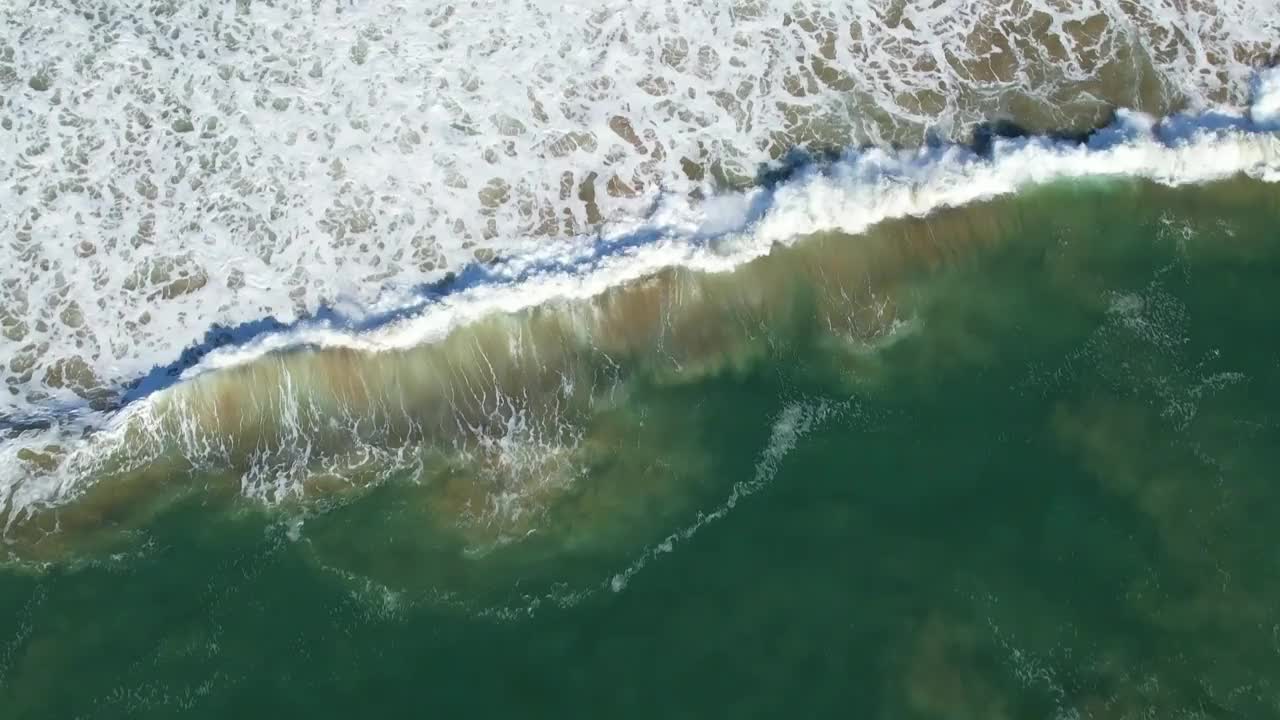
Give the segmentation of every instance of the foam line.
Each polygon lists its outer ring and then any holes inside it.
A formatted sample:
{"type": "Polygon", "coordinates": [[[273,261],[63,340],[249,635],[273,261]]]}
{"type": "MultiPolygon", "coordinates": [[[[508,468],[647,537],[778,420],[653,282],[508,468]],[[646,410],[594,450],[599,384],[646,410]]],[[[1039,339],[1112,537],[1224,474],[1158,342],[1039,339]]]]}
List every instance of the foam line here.
{"type": "Polygon", "coordinates": [[[1112,123],[1079,142],[1040,137],[996,138],[985,153],[957,144],[897,150],[875,148],[851,151],[833,163],[810,166],[779,184],[699,201],[676,195],[662,197],[648,218],[611,224],[601,235],[548,242],[489,267],[473,266],[449,295],[426,302],[404,297],[401,307],[413,307],[414,313],[390,313],[387,323],[353,332],[332,321],[297,327],[290,331],[260,336],[247,344],[210,351],[185,377],[251,361],[262,354],[298,346],[347,347],[369,351],[403,348],[439,339],[455,328],[493,313],[513,312],[544,303],[585,298],[672,266],[707,272],[724,272],[769,253],[771,249],[820,232],[858,233],[886,219],[925,216],[941,208],[956,207],[1048,183],[1094,178],[1145,179],[1169,185],[1196,184],[1242,175],[1274,183],[1280,175],[1280,68],[1259,75],[1257,101],[1245,112],[1219,111],[1160,119],[1134,111],[1119,111],[1112,123]]]}
{"type": "MultiPolygon", "coordinates": [[[[302,346],[343,347],[374,352],[418,346],[444,338],[452,330],[491,314],[516,312],[537,305],[586,298],[666,268],[681,267],[711,273],[727,271],[813,233],[833,231],[854,234],[891,218],[914,216],[1016,192],[1039,184],[1103,178],[1140,178],[1171,185],[1202,183],[1242,174],[1265,181],[1280,181],[1280,120],[1275,113],[1279,70],[1260,74],[1256,99],[1249,109],[1177,116],[1161,120],[1136,112],[1119,112],[1111,125],[1078,142],[1044,137],[996,138],[984,152],[954,144],[900,150],[872,149],[853,151],[830,163],[810,166],[775,184],[697,202],[685,195],[664,195],[646,217],[610,225],[601,234],[541,243],[492,265],[472,267],[443,296],[423,298],[418,293],[325,321],[261,333],[245,344],[211,350],[181,376],[183,380],[251,362],[265,354],[302,346]]],[[[128,427],[147,428],[155,411],[177,387],[157,391],[113,414],[84,412],[58,417],[46,429],[26,431],[0,445],[0,513],[75,495],[79,463],[92,468],[99,448],[113,447],[128,427]],[[37,482],[27,482],[29,469],[16,456],[25,449],[55,442],[70,442],[70,452],[57,473],[37,482]],[[76,438],[88,425],[100,430],[86,438],[76,438]]]]}
{"type": "MultiPolygon", "coordinates": [[[[425,310],[416,287],[492,257],[524,257],[552,238],[580,251],[597,239],[564,240],[613,219],[615,238],[661,198],[750,182],[762,165],[790,148],[915,146],[931,135],[964,143],[978,123],[1011,114],[1027,127],[1079,130],[1094,126],[1107,108],[1134,106],[1154,112],[1246,103],[1255,66],[1274,58],[1280,7],[1274,0],[1151,0],[866,2],[605,0],[590,4],[535,0],[513,3],[425,3],[363,0],[195,3],[118,0],[87,11],[80,0],[9,0],[0,19],[0,130],[6,138],[0,160],[0,431],[131,401],[163,387],[229,328],[233,345],[252,341],[266,319],[292,330],[333,309],[349,332],[425,310]]],[[[728,233],[740,220],[733,199],[695,209],[707,234],[728,233]]]]}

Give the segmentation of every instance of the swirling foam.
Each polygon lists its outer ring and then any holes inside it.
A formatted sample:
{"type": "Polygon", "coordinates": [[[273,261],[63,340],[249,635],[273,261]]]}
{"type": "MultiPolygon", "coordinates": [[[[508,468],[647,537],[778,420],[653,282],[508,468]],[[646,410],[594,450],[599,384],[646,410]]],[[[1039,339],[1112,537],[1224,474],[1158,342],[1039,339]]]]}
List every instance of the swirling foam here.
{"type": "MultiPolygon", "coordinates": [[[[982,153],[961,145],[931,146],[913,150],[874,149],[852,152],[830,165],[814,166],[778,184],[697,201],[681,195],[666,196],[646,219],[615,223],[599,235],[549,241],[488,268],[478,269],[467,285],[439,299],[416,306],[382,324],[358,331],[332,323],[312,323],[264,336],[246,344],[211,351],[186,374],[191,376],[246,364],[273,350],[302,345],[352,348],[369,351],[409,348],[440,340],[452,330],[495,313],[513,312],[550,301],[588,297],[667,267],[680,266],[707,272],[726,271],[805,235],[825,231],[856,233],[888,218],[925,215],[939,208],[966,204],[1043,183],[1094,178],[1143,178],[1172,185],[1205,182],[1241,174],[1268,181],[1280,180],[1280,129],[1267,114],[1217,112],[1157,119],[1140,113],[1121,112],[1113,124],[1082,143],[1039,137],[997,139],[982,153]]],[[[94,444],[68,437],[68,431],[82,432],[79,422],[59,420],[49,430],[29,432],[0,446],[0,493],[12,510],[75,495],[75,474],[60,473],[58,482],[23,482],[28,475],[18,455],[57,439],[76,448],[70,456],[94,461],[94,444]]],[[[147,413],[172,394],[166,390],[129,406],[106,423],[119,431],[131,416],[147,413]]],[[[1261,76],[1259,86],[1274,82],[1275,70],[1261,76]]],[[[1262,95],[1253,107],[1268,107],[1272,96],[1262,95]]]]}
{"type": "MultiPolygon", "coordinates": [[[[171,360],[216,325],[234,326],[271,316],[284,322],[334,306],[370,312],[400,304],[411,289],[473,261],[556,249],[608,219],[636,218],[664,192],[676,195],[750,177],[757,165],[794,146],[829,148],[890,141],[918,143],[928,127],[962,140],[973,121],[1006,113],[1037,127],[1091,123],[1110,106],[1132,106],[1159,113],[1184,103],[1197,108],[1244,101],[1253,63],[1266,59],[1280,30],[1280,9],[1272,2],[998,2],[959,0],[937,3],[676,2],[606,3],[589,8],[556,2],[438,4],[265,0],[224,3],[125,0],[104,5],[82,0],[14,0],[0,14],[0,126],[6,139],[0,157],[0,356],[7,360],[0,418],[116,404],[123,384],[171,360]]],[[[682,260],[678,247],[664,261],[682,260]]]]}
{"type": "MultiPolygon", "coordinates": [[[[960,206],[1040,184],[1091,178],[1136,178],[1174,185],[1210,182],[1241,174],[1269,182],[1280,180],[1280,123],[1266,115],[1261,123],[1246,112],[1172,116],[1163,120],[1131,111],[1120,111],[1115,122],[1081,143],[1038,137],[996,139],[985,154],[958,144],[906,150],[872,149],[847,153],[839,162],[812,167],[773,187],[758,187],[701,201],[677,195],[664,196],[645,219],[614,223],[598,236],[582,236],[545,244],[478,272],[470,285],[422,306],[417,312],[369,330],[355,332],[323,322],[265,336],[244,345],[212,351],[188,375],[245,363],[265,353],[294,346],[349,347],[373,351],[409,347],[441,339],[454,329],[494,313],[508,313],[555,300],[586,298],[670,266],[709,272],[722,272],[769,253],[772,248],[820,232],[858,233],[891,218],[926,215],[941,208],[960,206]]],[[[1280,69],[1264,75],[1270,83],[1280,69]]],[[[1274,101],[1267,95],[1258,104],[1274,101]]]]}

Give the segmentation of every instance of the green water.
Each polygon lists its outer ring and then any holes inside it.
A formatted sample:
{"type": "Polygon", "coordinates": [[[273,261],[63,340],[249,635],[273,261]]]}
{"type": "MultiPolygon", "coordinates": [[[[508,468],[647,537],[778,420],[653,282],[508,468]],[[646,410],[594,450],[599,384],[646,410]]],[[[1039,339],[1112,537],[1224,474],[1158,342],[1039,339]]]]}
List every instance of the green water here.
{"type": "Polygon", "coordinates": [[[123,529],[42,564],[14,563],[0,576],[0,718],[484,716],[497,717],[1222,718],[1280,717],[1280,496],[1280,338],[1274,316],[1280,301],[1280,192],[1258,183],[1237,182],[1174,190],[1132,183],[1073,184],[876,229],[865,238],[816,237],[734,274],[700,280],[703,295],[761,292],[771,325],[757,349],[692,373],[635,361],[624,398],[591,416],[589,436],[611,438],[535,516],[517,525],[523,536],[478,544],[429,506],[472,475],[444,473],[428,484],[404,474],[348,496],[267,507],[194,475],[165,477],[177,491],[133,514],[137,492],[91,517],[123,529]],[[820,270],[856,267],[867,277],[861,309],[892,307],[873,327],[853,319],[837,333],[829,295],[807,280],[820,270]]]}

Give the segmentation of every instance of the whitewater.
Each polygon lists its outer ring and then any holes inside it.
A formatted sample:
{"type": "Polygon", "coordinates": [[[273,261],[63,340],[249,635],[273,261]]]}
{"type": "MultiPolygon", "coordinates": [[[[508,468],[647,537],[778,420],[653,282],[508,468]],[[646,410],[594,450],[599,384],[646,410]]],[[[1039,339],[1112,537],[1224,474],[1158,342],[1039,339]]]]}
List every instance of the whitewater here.
{"type": "Polygon", "coordinates": [[[454,329],[495,313],[510,313],[551,301],[581,299],[672,266],[704,272],[724,272],[769,253],[772,249],[821,232],[856,234],[884,220],[925,216],[934,211],[987,199],[1039,184],[1085,178],[1136,178],[1174,185],[1210,182],[1241,174],[1268,182],[1280,180],[1280,113],[1270,108],[1280,102],[1280,70],[1270,70],[1258,78],[1259,98],[1247,113],[1220,112],[1162,119],[1122,110],[1114,123],[1080,143],[1038,137],[996,139],[985,154],[960,144],[899,151],[876,149],[853,151],[837,162],[806,167],[781,184],[694,201],[682,196],[660,196],[652,213],[640,221],[610,223],[599,235],[547,242],[489,266],[475,267],[449,294],[417,303],[410,297],[391,303],[397,309],[378,325],[353,333],[344,326],[367,321],[362,315],[345,321],[305,324],[294,330],[266,334],[243,344],[209,352],[185,376],[248,362],[264,353],[295,347],[342,347],[370,351],[404,348],[441,339],[454,329]]]}
{"type": "Polygon", "coordinates": [[[95,9],[64,2],[22,2],[4,11],[0,80],[10,91],[0,125],[14,140],[0,158],[0,350],[8,393],[0,396],[0,421],[9,433],[0,450],[0,493],[11,511],[76,495],[82,475],[61,469],[34,477],[19,453],[56,442],[87,455],[185,380],[254,362],[267,353],[308,346],[381,352],[433,343],[489,315],[591,296],[671,267],[721,273],[817,232],[857,233],[885,220],[931,213],[1054,181],[1141,177],[1173,186],[1243,175],[1271,182],[1280,176],[1280,71],[1268,69],[1280,15],[1272,4],[1243,2],[1174,11],[1173,5],[935,3],[927,8],[877,3],[830,9],[748,2],[722,7],[662,3],[588,11],[534,3],[503,9],[446,6],[423,12],[393,5],[258,3],[95,9]],[[1015,119],[1018,136],[973,140],[985,120],[1015,119]]]}
{"type": "MultiPolygon", "coordinates": [[[[1280,13],[1273,2],[1030,2],[678,3],[440,5],[425,8],[373,2],[114,3],[101,7],[69,0],[19,0],[0,10],[0,133],[0,354],[7,393],[0,393],[0,421],[10,426],[117,408],[160,384],[151,369],[174,371],[210,347],[327,316],[348,329],[422,308],[425,288],[479,265],[594,252],[583,247],[645,225],[682,232],[706,213],[705,233],[742,224],[731,201],[704,205],[693,200],[742,189],[797,147],[817,152],[968,141],[978,122],[1009,117],[1032,131],[1094,128],[1119,106],[1159,115],[1244,105],[1257,67],[1273,60],[1280,13]]],[[[784,212],[774,212],[770,232],[786,234],[784,212]]],[[[952,158],[927,154],[907,164],[948,163],[952,158]]],[[[672,247],[661,262],[681,262],[684,250],[672,247]]]]}

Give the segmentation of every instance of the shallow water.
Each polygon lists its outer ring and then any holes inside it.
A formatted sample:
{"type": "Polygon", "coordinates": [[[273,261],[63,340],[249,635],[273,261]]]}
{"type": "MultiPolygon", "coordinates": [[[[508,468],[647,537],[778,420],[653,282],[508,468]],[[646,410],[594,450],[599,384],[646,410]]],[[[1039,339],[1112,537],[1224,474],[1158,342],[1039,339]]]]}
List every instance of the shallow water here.
{"type": "Polygon", "coordinates": [[[860,235],[818,234],[724,274],[672,269],[585,300],[566,300],[460,327],[442,341],[389,354],[312,348],[273,354],[169,388],[138,430],[95,436],[74,492],[6,516],[10,562],[1,571],[0,687],[5,717],[335,716],[381,711],[556,716],[850,715],[881,718],[1266,717],[1280,714],[1280,567],[1275,559],[1280,348],[1274,330],[1280,188],[1244,178],[1181,189],[1115,178],[1063,182],[917,219],[885,222],[860,235]]]}

